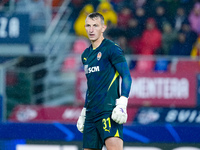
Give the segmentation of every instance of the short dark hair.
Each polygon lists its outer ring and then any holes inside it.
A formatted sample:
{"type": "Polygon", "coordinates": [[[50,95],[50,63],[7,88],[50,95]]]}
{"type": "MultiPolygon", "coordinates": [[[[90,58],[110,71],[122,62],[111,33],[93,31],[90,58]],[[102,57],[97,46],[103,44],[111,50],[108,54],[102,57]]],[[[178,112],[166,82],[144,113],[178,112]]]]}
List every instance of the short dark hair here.
{"type": "Polygon", "coordinates": [[[87,16],[86,20],[88,17],[92,19],[96,18],[100,18],[103,25],[104,23],[104,19],[103,15],[97,12],[92,12],[94,13],[91,13],[87,16]]]}

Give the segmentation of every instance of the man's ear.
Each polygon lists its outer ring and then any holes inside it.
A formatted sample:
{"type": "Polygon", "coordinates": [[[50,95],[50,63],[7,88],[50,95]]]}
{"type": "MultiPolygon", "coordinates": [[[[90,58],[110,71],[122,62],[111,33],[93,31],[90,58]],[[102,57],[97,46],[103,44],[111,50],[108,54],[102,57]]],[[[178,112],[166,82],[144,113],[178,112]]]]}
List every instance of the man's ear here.
{"type": "Polygon", "coordinates": [[[105,25],[103,25],[102,32],[104,32],[106,30],[107,26],[105,25]]]}

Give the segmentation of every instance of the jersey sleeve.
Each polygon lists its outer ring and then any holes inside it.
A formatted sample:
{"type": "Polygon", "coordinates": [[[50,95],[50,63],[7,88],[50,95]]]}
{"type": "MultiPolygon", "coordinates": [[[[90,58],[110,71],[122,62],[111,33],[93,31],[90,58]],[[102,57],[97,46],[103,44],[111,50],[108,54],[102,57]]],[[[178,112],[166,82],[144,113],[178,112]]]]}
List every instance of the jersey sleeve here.
{"type": "Polygon", "coordinates": [[[109,51],[109,58],[112,64],[114,65],[121,62],[126,62],[123,51],[123,50],[116,44],[112,46],[111,47],[109,51]]]}
{"type": "Polygon", "coordinates": [[[86,108],[87,107],[88,99],[87,98],[88,94],[88,90],[87,89],[86,93],[84,106],[86,108]]]}
{"type": "Polygon", "coordinates": [[[131,77],[130,72],[128,66],[126,62],[123,62],[115,64],[115,67],[122,78],[121,89],[121,96],[124,96],[128,98],[129,96],[130,91],[131,87],[132,80],[131,77]]]}

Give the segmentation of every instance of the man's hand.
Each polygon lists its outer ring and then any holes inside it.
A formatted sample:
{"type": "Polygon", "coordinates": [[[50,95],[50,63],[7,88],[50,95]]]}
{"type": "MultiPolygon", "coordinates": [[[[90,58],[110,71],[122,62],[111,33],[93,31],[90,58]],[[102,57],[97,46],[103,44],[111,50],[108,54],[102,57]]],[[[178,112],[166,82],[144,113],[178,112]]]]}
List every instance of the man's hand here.
{"type": "Polygon", "coordinates": [[[80,114],[78,121],[77,122],[77,127],[80,132],[83,133],[85,120],[86,112],[86,108],[83,108],[81,112],[81,116],[80,114]]]}
{"type": "Polygon", "coordinates": [[[127,116],[127,111],[126,109],[128,101],[128,98],[127,98],[123,96],[122,96],[118,99],[116,99],[116,107],[113,109],[111,118],[117,123],[120,124],[126,123],[128,115],[127,116]]]}

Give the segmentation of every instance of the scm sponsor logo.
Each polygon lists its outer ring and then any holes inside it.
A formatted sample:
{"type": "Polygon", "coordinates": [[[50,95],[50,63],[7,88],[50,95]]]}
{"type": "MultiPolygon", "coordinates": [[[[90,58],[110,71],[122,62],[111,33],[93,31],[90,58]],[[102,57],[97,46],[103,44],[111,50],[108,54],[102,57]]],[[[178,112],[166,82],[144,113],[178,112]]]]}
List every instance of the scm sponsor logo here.
{"type": "Polygon", "coordinates": [[[85,74],[87,74],[97,72],[101,71],[100,70],[99,66],[89,67],[88,69],[88,65],[86,65],[84,66],[85,74]]]}

